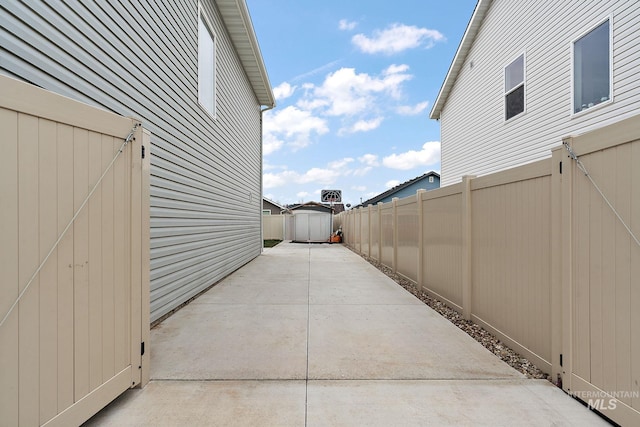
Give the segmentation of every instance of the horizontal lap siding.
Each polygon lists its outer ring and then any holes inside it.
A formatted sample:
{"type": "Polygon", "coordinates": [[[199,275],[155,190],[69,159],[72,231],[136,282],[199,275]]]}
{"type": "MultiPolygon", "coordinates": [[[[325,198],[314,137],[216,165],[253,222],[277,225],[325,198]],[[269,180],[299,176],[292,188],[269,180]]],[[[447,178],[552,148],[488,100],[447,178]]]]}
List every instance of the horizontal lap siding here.
{"type": "Polygon", "coordinates": [[[634,112],[640,99],[640,45],[633,33],[640,23],[640,6],[626,1],[601,2],[597,0],[557,2],[545,0],[545,4],[494,0],[442,112],[441,120],[442,144],[442,186],[459,181],[463,174],[482,175],[548,157],[550,149],[560,144],[561,138],[604,125],[634,112]],[[613,16],[614,57],[613,87],[614,103],[577,116],[571,116],[571,42],[609,16],[613,16]],[[521,116],[504,122],[504,67],[524,51],[526,60],[526,112],[521,116]]]}
{"type": "Polygon", "coordinates": [[[50,90],[124,115],[140,118],[152,135],[151,202],[151,319],[155,320],[260,254],[260,179],[261,169],[260,108],[215,6],[202,2],[212,22],[216,40],[216,92],[217,116],[214,121],[197,103],[197,1],[143,2],[131,1],[101,3],[68,1],[53,8],[41,3],[25,5],[15,2],[2,2],[0,32],[4,50],[0,51],[0,73],[15,76],[50,90]]]}

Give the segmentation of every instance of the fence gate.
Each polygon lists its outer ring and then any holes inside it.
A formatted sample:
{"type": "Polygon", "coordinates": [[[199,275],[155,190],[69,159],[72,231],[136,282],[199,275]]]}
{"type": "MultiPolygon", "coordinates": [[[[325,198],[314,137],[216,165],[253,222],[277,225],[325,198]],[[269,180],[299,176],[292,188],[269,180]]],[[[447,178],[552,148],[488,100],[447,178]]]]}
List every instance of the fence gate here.
{"type": "Polygon", "coordinates": [[[142,159],[143,148],[148,153],[150,135],[129,119],[92,107],[0,75],[0,128],[2,132],[0,166],[0,408],[2,426],[79,425],[127,389],[148,382],[149,354],[140,348],[149,342],[149,290],[148,286],[149,244],[149,155],[142,159]]]}
{"type": "Polygon", "coordinates": [[[640,425],[640,241],[640,116],[566,141],[580,163],[573,159],[564,150],[562,183],[563,201],[563,254],[567,255],[569,262],[563,261],[563,389],[622,425],[640,425]]]}

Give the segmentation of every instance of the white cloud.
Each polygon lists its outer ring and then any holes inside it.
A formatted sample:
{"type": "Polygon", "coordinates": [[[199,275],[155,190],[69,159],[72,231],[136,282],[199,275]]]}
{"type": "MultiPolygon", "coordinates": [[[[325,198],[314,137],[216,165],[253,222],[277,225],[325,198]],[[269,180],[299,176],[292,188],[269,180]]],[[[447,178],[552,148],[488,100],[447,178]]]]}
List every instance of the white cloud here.
{"type": "Polygon", "coordinates": [[[283,146],[284,142],[276,137],[275,135],[270,133],[266,133],[263,138],[263,155],[268,155],[278,150],[283,146]]]}
{"type": "Polygon", "coordinates": [[[279,187],[289,182],[298,176],[298,174],[292,171],[285,171],[278,173],[267,173],[263,175],[263,188],[265,189],[279,187]]]}
{"type": "Polygon", "coordinates": [[[352,186],[351,189],[355,191],[363,192],[366,191],[367,187],[365,186],[352,186]]]}
{"type": "Polygon", "coordinates": [[[436,30],[401,24],[395,23],[383,30],[375,30],[371,38],[363,34],[357,34],[352,37],[352,43],[356,45],[360,50],[366,53],[379,53],[392,54],[423,46],[427,48],[433,47],[434,43],[445,39],[443,35],[436,30]]]}
{"type": "Polygon", "coordinates": [[[332,184],[341,176],[349,175],[353,172],[346,167],[356,160],[348,157],[342,159],[336,160],[329,163],[326,168],[319,168],[315,167],[310,169],[303,173],[287,170],[281,172],[275,173],[270,172],[263,175],[263,188],[266,189],[284,186],[286,184],[308,184],[313,183],[324,186],[332,184]]]}
{"type": "Polygon", "coordinates": [[[397,112],[402,115],[409,116],[413,115],[417,115],[421,113],[426,109],[428,105],[428,101],[424,101],[417,104],[413,106],[400,106],[397,108],[397,112]]]}
{"type": "Polygon", "coordinates": [[[373,169],[374,168],[370,166],[366,166],[366,167],[354,169],[353,172],[352,172],[354,176],[363,176],[365,175],[373,169]]]}
{"type": "Polygon", "coordinates": [[[364,73],[356,73],[354,68],[342,68],[328,75],[321,86],[315,87],[309,92],[308,97],[300,104],[308,108],[325,108],[324,113],[331,116],[352,115],[369,112],[377,103],[376,95],[387,95],[396,99],[401,96],[403,83],[414,77],[407,73],[409,67],[405,65],[394,65],[384,70],[381,76],[374,76],[364,73]]]}
{"type": "Polygon", "coordinates": [[[309,195],[309,193],[305,191],[302,191],[297,193],[296,192],[296,196],[299,198],[303,198],[309,195]]]}
{"type": "Polygon", "coordinates": [[[390,180],[385,183],[385,187],[388,189],[395,187],[400,184],[400,181],[398,180],[390,180]]]}
{"type": "Polygon", "coordinates": [[[340,30],[352,30],[357,26],[357,22],[353,21],[349,21],[345,19],[341,19],[339,22],[338,26],[340,30]]]}
{"type": "Polygon", "coordinates": [[[294,92],[296,88],[296,86],[291,86],[288,82],[284,82],[277,86],[278,87],[273,88],[273,93],[276,100],[280,100],[285,99],[293,95],[294,92]]]}
{"type": "Polygon", "coordinates": [[[351,126],[344,128],[340,129],[338,133],[340,135],[349,134],[347,133],[365,132],[376,129],[381,125],[383,119],[382,117],[378,117],[370,120],[359,120],[351,126]]]}
{"type": "Polygon", "coordinates": [[[371,154],[366,154],[358,158],[359,161],[369,166],[379,166],[378,157],[377,155],[371,154]]]}
{"type": "Polygon", "coordinates": [[[366,154],[358,158],[358,161],[362,164],[367,166],[359,168],[354,169],[351,173],[355,176],[363,176],[370,172],[375,167],[379,166],[378,156],[373,154],[366,154]]]}
{"type": "Polygon", "coordinates": [[[425,142],[420,151],[411,150],[400,154],[393,154],[384,158],[383,161],[383,165],[389,168],[395,169],[406,170],[412,169],[419,166],[425,166],[432,165],[438,162],[440,158],[440,142],[437,141],[425,142]]]}
{"type": "Polygon", "coordinates": [[[329,163],[329,168],[334,169],[341,169],[345,168],[348,164],[354,161],[354,159],[352,158],[345,158],[343,159],[334,161],[329,163]]]}
{"type": "Polygon", "coordinates": [[[284,143],[281,139],[286,137],[286,143],[295,148],[301,148],[307,146],[312,142],[311,138],[312,134],[321,135],[327,133],[329,130],[326,120],[319,117],[313,116],[311,112],[299,109],[293,106],[289,106],[281,110],[275,111],[271,110],[265,113],[264,124],[264,128],[265,151],[272,152],[282,147],[284,143]]]}

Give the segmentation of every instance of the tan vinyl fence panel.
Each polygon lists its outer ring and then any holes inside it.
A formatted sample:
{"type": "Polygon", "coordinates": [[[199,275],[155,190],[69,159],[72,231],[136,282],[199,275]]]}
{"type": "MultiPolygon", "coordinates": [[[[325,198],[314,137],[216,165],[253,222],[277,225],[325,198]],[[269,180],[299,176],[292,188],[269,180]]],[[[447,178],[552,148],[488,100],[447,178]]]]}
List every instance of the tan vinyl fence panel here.
{"type": "Polygon", "coordinates": [[[380,254],[381,262],[462,313],[466,319],[472,319],[556,379],[561,378],[563,389],[599,409],[608,417],[624,425],[640,425],[640,259],[640,166],[640,114],[614,124],[567,140],[589,173],[585,175],[563,145],[554,150],[550,158],[479,178],[466,176],[461,183],[426,192],[371,208],[351,210],[339,215],[349,246],[362,253],[363,242],[370,242],[372,255],[380,254]],[[369,227],[359,227],[359,217],[370,216],[369,227]]]}
{"type": "Polygon", "coordinates": [[[379,206],[370,206],[371,210],[370,223],[370,233],[369,238],[371,250],[370,251],[370,256],[375,260],[379,262],[380,260],[379,252],[380,250],[380,236],[376,229],[379,225],[379,206]]]}
{"type": "Polygon", "coordinates": [[[380,237],[381,257],[380,262],[388,267],[395,268],[393,259],[394,251],[394,246],[393,207],[391,203],[387,204],[379,204],[380,214],[380,237]]]}
{"type": "Polygon", "coordinates": [[[417,281],[418,269],[418,244],[419,240],[417,231],[418,226],[417,203],[415,199],[411,197],[397,201],[397,240],[396,251],[397,263],[396,272],[415,283],[417,281]]]}
{"type": "Polygon", "coordinates": [[[424,270],[424,287],[428,289],[453,307],[461,311],[462,301],[462,272],[460,267],[462,263],[461,194],[461,188],[460,183],[446,188],[434,190],[424,193],[422,197],[423,225],[422,241],[424,246],[422,258],[422,263],[424,270]]]}
{"type": "Polygon", "coordinates": [[[370,209],[367,208],[361,212],[361,253],[367,256],[370,256],[370,234],[371,236],[370,229],[370,209]]]}
{"type": "MultiPolygon", "coordinates": [[[[572,176],[571,196],[566,198],[571,204],[562,207],[571,216],[570,243],[573,261],[566,276],[567,295],[574,309],[568,320],[572,334],[565,337],[565,351],[570,352],[571,387],[574,393],[586,393],[587,398],[605,392],[617,399],[615,414],[621,415],[613,419],[623,425],[640,425],[640,287],[640,246],[635,239],[640,239],[640,120],[631,119],[616,127],[611,127],[568,140],[591,177],[622,219],[618,218],[588,177],[572,163],[567,172],[572,176]],[[622,220],[631,230],[636,238],[624,227],[622,220]]],[[[612,400],[607,398],[599,403],[607,407],[612,400]]]]}
{"type": "Polygon", "coordinates": [[[285,238],[286,217],[290,217],[292,215],[263,215],[262,219],[263,221],[263,239],[270,240],[284,240],[285,238]]]}
{"type": "Polygon", "coordinates": [[[550,314],[551,258],[550,242],[551,206],[550,188],[551,178],[550,162],[545,160],[518,169],[518,176],[509,171],[475,179],[471,184],[472,230],[471,246],[472,282],[471,311],[475,320],[502,336],[508,343],[529,358],[545,371],[550,372],[551,364],[551,318],[550,314]],[[500,178],[506,174],[506,182],[500,178]]]}
{"type": "Polygon", "coordinates": [[[2,426],[79,425],[129,387],[148,382],[148,353],[141,357],[141,342],[149,343],[149,249],[148,159],[141,160],[142,145],[149,146],[149,135],[139,128],[99,185],[95,187],[136,122],[82,104],[6,77],[0,77],[0,128],[2,132],[0,170],[0,319],[9,313],[0,329],[0,415],[2,426]]]}

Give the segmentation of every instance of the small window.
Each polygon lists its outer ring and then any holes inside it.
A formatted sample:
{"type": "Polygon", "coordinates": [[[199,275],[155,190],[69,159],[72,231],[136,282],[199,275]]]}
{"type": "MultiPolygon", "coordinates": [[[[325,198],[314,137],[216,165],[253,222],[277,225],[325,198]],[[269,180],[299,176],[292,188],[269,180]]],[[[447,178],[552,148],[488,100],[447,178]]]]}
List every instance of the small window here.
{"type": "Polygon", "coordinates": [[[429,176],[428,182],[431,183],[435,182],[434,181],[434,177],[433,176],[429,176]]]}
{"type": "Polygon", "coordinates": [[[505,68],[505,120],[508,120],[525,111],[525,90],[524,77],[525,73],[524,66],[524,54],[522,54],[505,68]]]}
{"type": "Polygon", "coordinates": [[[573,97],[574,114],[580,112],[611,99],[611,91],[610,36],[610,22],[609,19],[573,43],[573,97]]]}
{"type": "Polygon", "coordinates": [[[262,209],[262,214],[265,215],[271,215],[271,211],[267,209],[263,210],[262,209]]]}
{"type": "Polygon", "coordinates": [[[207,20],[201,11],[199,15],[198,34],[198,102],[213,116],[215,116],[215,109],[216,105],[215,100],[215,49],[214,37],[207,20]]]}

